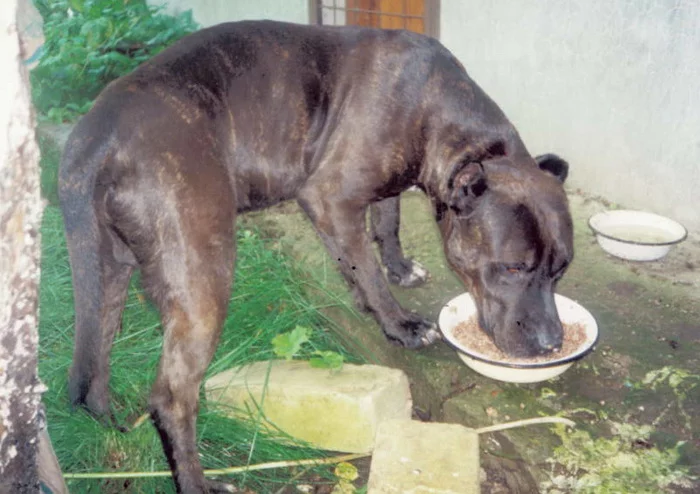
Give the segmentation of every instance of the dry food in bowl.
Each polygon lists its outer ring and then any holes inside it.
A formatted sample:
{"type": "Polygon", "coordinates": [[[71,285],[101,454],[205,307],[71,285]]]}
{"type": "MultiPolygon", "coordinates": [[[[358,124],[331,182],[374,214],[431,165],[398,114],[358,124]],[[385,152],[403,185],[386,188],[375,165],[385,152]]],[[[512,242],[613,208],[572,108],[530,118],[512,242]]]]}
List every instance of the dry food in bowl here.
{"type": "Polygon", "coordinates": [[[463,293],[447,303],[440,312],[439,325],[446,341],[457,350],[459,357],[471,368],[484,376],[503,381],[517,383],[527,383],[538,382],[550,379],[563,373],[576,361],[582,358],[592,350],[598,338],[598,328],[594,317],[583,307],[573,300],[559,294],[555,294],[555,303],[561,320],[564,326],[564,345],[558,352],[532,358],[516,358],[508,356],[496,348],[492,341],[476,324],[476,305],[469,293],[463,293]]]}

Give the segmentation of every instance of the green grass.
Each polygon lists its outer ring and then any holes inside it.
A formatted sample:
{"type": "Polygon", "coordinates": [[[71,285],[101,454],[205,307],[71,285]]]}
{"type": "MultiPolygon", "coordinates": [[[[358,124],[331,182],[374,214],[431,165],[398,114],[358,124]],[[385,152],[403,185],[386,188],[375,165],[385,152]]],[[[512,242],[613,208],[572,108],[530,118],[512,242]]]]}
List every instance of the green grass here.
{"type": "MultiPolygon", "coordinates": [[[[67,375],[72,355],[73,321],[72,285],[60,211],[50,204],[45,211],[42,228],[42,265],[40,295],[40,376],[50,389],[44,395],[51,438],[64,473],[99,471],[139,471],[168,470],[160,442],[150,422],[128,433],[122,433],[103,425],[81,410],[71,410],[67,395],[67,375]]],[[[232,366],[273,357],[271,341],[275,335],[301,325],[314,329],[305,355],[317,350],[339,351],[350,362],[359,361],[347,352],[339,334],[321,314],[305,294],[303,273],[284,255],[269,248],[266,241],[252,230],[238,231],[238,260],[233,293],[220,344],[209,370],[209,375],[232,366]]],[[[159,313],[144,299],[136,278],[132,283],[123,319],[123,329],[116,337],[112,355],[111,391],[113,408],[120,424],[129,425],[146,410],[149,391],[154,378],[162,344],[159,313]]],[[[269,461],[319,457],[325,454],[308,447],[283,445],[277,438],[258,433],[252,425],[222,417],[207,409],[206,403],[202,402],[198,422],[198,441],[204,468],[217,468],[269,461]]],[[[171,479],[111,480],[73,480],[67,485],[72,493],[89,492],[174,492],[171,479]]],[[[291,469],[246,474],[245,486],[255,492],[274,492],[298,472],[291,469]]],[[[312,471],[320,478],[332,481],[332,467],[320,467],[312,471]]],[[[243,476],[229,478],[239,486],[243,476]]],[[[320,303],[335,303],[329,299],[320,303]]]]}
{"type": "Polygon", "coordinates": [[[60,160],[61,150],[53,139],[38,132],[37,139],[41,154],[40,161],[40,188],[42,196],[50,204],[57,207],[59,204],[57,187],[58,181],[58,164],[60,160]]]}

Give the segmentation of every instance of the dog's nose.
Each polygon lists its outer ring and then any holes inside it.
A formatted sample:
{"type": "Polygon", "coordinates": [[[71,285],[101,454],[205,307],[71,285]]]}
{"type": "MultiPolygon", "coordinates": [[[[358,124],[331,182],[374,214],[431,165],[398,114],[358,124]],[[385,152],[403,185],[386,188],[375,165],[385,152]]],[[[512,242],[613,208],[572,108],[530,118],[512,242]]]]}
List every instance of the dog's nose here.
{"type": "Polygon", "coordinates": [[[537,342],[543,353],[549,353],[557,350],[561,348],[563,335],[561,325],[554,324],[548,328],[544,328],[537,333],[537,342]]]}
{"type": "Polygon", "coordinates": [[[549,352],[556,350],[560,347],[559,346],[552,343],[545,343],[540,346],[545,350],[549,352]]]}

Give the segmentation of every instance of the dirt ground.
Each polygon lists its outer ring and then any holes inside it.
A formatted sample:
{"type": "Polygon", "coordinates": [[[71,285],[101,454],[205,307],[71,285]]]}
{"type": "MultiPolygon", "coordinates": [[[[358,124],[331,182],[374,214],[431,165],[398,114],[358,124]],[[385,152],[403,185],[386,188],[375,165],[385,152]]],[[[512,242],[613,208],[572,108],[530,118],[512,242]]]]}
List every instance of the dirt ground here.
{"type": "MultiPolygon", "coordinates": [[[[387,345],[374,322],[369,317],[342,309],[330,309],[331,316],[359,340],[359,348],[376,361],[404,369],[412,381],[416,418],[454,422],[473,427],[543,415],[564,415],[574,420],[590,437],[589,443],[575,446],[597,451],[600,446],[618,447],[618,455],[630,455],[637,461],[646,461],[646,451],[672,451],[681,440],[677,464],[696,475],[700,474],[700,335],[700,237],[693,233],[659,262],[636,263],[612,258],[599,248],[586,222],[593,213],[615,207],[602,199],[590,197],[577,190],[568,191],[575,224],[575,259],[557,291],[583,304],[596,317],[602,335],[595,351],[559,378],[540,384],[519,385],[502,383],[483,378],[465,367],[443,342],[415,353],[387,345]],[[636,429],[629,435],[615,433],[620,424],[632,424],[636,429]]],[[[556,485],[569,486],[594,465],[567,463],[567,452],[560,448],[563,433],[541,425],[486,435],[482,440],[482,489],[483,493],[511,493],[556,492],[556,485]]],[[[446,266],[439,237],[426,198],[419,192],[407,192],[402,198],[402,223],[401,238],[406,252],[429,268],[432,277],[426,285],[413,289],[394,289],[394,293],[405,306],[435,318],[443,304],[464,290],[446,266]]],[[[349,303],[349,295],[308,222],[293,203],[266,211],[245,216],[241,224],[258,226],[277,239],[278,245],[305,263],[323,287],[349,303]]],[[[663,487],[667,492],[694,492],[700,485],[686,480],[663,487]]],[[[611,455],[610,463],[620,459],[611,455]]]]}

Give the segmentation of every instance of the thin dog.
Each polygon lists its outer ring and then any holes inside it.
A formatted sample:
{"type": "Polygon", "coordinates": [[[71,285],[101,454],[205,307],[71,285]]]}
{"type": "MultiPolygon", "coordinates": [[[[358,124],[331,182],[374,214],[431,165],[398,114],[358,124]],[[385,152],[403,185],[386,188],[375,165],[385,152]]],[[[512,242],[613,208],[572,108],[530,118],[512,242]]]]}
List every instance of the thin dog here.
{"type": "Polygon", "coordinates": [[[230,295],[235,258],[236,215],[296,198],[352,289],[359,304],[371,311],[389,341],[417,349],[440,338],[434,323],[398,305],[370,245],[376,240],[390,281],[409,287],[425,280],[425,270],[404,257],[398,237],[398,194],[413,185],[422,189],[432,202],[449,263],[476,299],[481,324],[502,350],[518,356],[546,353],[561,345],[562,329],[553,300],[554,287],[573,257],[572,223],[562,183],[569,171],[566,162],[552,154],[533,158],[502,111],[467,74],[459,61],[436,40],[410,32],[351,27],[305,26],[266,21],[221,24],[186,37],[125,76],[109,85],[70,135],[60,167],[59,192],[64,217],[75,293],[75,348],[69,388],[71,400],[99,415],[109,414],[109,353],[120,323],[131,272],[140,268],[145,288],[161,312],[164,331],[163,352],[149,405],[180,493],[208,492],[194,440],[199,388],[217,344],[230,295]],[[365,222],[367,208],[372,208],[371,235],[365,222]]]}

